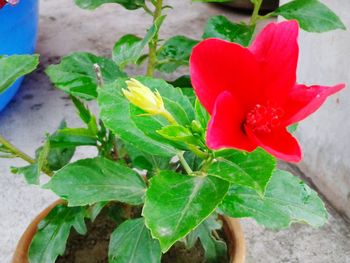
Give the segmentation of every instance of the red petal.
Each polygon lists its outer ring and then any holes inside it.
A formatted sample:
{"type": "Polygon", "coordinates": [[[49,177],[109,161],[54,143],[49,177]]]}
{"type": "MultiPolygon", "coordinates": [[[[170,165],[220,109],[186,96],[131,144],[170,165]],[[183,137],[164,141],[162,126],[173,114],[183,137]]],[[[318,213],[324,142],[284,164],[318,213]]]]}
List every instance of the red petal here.
{"type": "Polygon", "coordinates": [[[0,0],[0,8],[4,7],[7,3],[6,0],[0,0]]]}
{"type": "Polygon", "coordinates": [[[245,120],[246,114],[242,108],[238,100],[228,92],[224,90],[224,92],[220,94],[216,101],[212,116],[210,121],[208,125],[207,137],[206,139],[208,147],[215,150],[223,148],[233,148],[242,150],[251,151],[255,149],[256,145],[244,134],[243,130],[243,124],[245,120]]]}
{"type": "Polygon", "coordinates": [[[249,137],[256,142],[256,144],[264,149],[271,154],[280,159],[290,162],[298,162],[301,160],[302,156],[301,150],[299,145],[297,141],[291,134],[287,132],[285,128],[274,131],[270,133],[255,133],[250,130],[249,127],[245,126],[245,129],[249,137]]]}
{"type": "Polygon", "coordinates": [[[299,29],[298,23],[295,21],[285,21],[287,22],[276,23],[272,23],[265,27],[261,33],[257,37],[249,49],[255,55],[261,66],[264,91],[264,100],[272,102],[281,105],[284,101],[287,95],[296,83],[296,72],[299,50],[297,41],[299,29]]]}
{"type": "Polygon", "coordinates": [[[223,91],[227,90],[240,101],[242,106],[257,103],[256,99],[258,96],[260,88],[260,76],[258,63],[249,50],[237,44],[218,39],[207,39],[198,44],[193,50],[190,60],[190,68],[191,80],[198,98],[202,104],[210,114],[213,112],[215,102],[217,98],[223,91]]]}
{"type": "Polygon", "coordinates": [[[343,83],[335,86],[330,87],[324,86],[316,86],[295,85],[295,86],[290,93],[288,98],[284,107],[285,113],[284,119],[286,120],[285,126],[298,122],[302,120],[314,112],[324,103],[328,96],[332,95],[346,87],[343,83]]]}

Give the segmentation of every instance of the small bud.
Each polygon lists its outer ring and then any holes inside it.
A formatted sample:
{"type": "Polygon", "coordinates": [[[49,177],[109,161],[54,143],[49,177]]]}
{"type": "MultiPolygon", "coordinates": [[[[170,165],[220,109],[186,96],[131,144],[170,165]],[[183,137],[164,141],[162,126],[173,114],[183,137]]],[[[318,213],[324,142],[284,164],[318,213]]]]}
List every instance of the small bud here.
{"type": "Polygon", "coordinates": [[[165,108],[163,100],[161,96],[158,91],[154,92],[137,80],[132,78],[126,81],[127,87],[129,89],[123,89],[123,93],[125,97],[129,100],[129,102],[145,111],[149,115],[161,115],[165,117],[170,123],[176,123],[175,119],[171,115],[165,108]]]}
{"type": "Polygon", "coordinates": [[[191,130],[196,133],[203,133],[204,130],[203,129],[201,126],[201,125],[197,120],[193,120],[191,124],[191,130]]]}

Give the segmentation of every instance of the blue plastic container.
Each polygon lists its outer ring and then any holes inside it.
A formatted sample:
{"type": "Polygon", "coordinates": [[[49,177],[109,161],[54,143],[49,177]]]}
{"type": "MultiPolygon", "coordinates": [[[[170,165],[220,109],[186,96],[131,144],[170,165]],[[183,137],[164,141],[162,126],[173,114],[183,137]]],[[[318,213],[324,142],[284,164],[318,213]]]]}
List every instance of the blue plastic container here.
{"type": "MultiPolygon", "coordinates": [[[[21,0],[19,4],[15,6],[6,5],[4,8],[0,9],[0,55],[27,54],[34,54],[37,39],[38,27],[38,21],[39,19],[38,14],[39,0],[21,0]]],[[[20,78],[10,87],[0,95],[0,112],[9,103],[20,87],[23,78],[20,78]]]]}

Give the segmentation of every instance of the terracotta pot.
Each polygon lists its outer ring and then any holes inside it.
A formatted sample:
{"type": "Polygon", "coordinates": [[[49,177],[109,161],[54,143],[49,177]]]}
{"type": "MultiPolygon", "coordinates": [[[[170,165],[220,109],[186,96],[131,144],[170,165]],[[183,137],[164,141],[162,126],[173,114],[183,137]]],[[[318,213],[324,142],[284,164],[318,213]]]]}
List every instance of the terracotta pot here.
{"type": "MultiPolygon", "coordinates": [[[[223,217],[224,226],[224,230],[228,239],[228,243],[230,258],[230,263],[245,263],[245,241],[243,232],[239,222],[239,220],[226,217],[223,217]]],[[[23,234],[20,240],[17,245],[12,261],[12,263],[28,263],[28,258],[27,256],[30,244],[37,230],[38,225],[48,214],[53,208],[59,204],[65,203],[61,199],[52,204],[40,213],[31,223],[23,234]]]]}

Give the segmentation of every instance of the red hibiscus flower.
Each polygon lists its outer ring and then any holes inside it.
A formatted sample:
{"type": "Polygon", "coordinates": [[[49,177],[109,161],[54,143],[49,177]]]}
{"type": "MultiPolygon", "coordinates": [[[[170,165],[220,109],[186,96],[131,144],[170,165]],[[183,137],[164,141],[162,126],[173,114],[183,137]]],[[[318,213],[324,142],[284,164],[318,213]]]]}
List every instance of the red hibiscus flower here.
{"type": "Polygon", "coordinates": [[[7,3],[7,1],[5,0],[0,0],[0,9],[4,7],[7,3]]]}
{"type": "Polygon", "coordinates": [[[256,147],[260,146],[273,155],[283,160],[297,162],[301,160],[301,150],[297,141],[287,130],[288,126],[302,120],[317,110],[329,96],[344,88],[343,83],[332,87],[320,86],[308,86],[296,84],[296,70],[299,50],[297,40],[299,29],[296,20],[279,23],[271,23],[260,33],[249,48],[245,48],[237,44],[217,39],[207,39],[198,44],[193,50],[190,60],[190,68],[191,80],[198,98],[211,116],[208,128],[206,141],[209,148],[213,149],[232,148],[249,151],[253,151],[256,147]]]}
{"type": "Polygon", "coordinates": [[[19,0],[0,0],[0,9],[2,8],[7,4],[9,4],[13,6],[18,4],[19,2],[19,0]]]}

